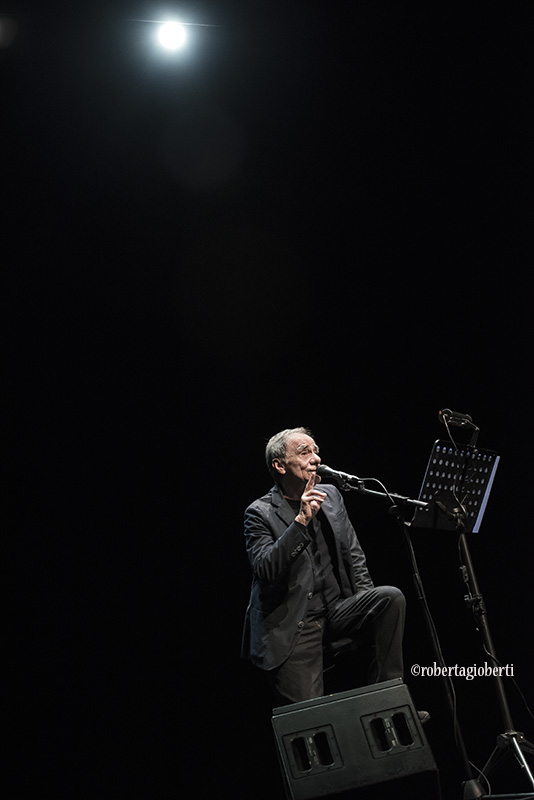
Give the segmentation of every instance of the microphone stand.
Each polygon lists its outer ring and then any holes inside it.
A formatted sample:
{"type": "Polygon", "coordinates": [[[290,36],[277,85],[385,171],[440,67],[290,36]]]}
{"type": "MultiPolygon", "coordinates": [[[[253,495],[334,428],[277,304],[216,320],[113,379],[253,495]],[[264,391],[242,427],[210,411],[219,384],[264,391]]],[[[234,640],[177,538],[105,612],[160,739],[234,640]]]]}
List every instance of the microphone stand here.
{"type": "MultiPolygon", "coordinates": [[[[534,791],[534,777],[525,757],[525,753],[534,754],[534,745],[525,738],[524,734],[516,729],[512,719],[502,678],[499,671],[493,674],[498,703],[505,730],[497,738],[496,746],[482,770],[482,774],[489,774],[510,752],[514,755],[534,791]]],[[[482,636],[484,649],[495,664],[500,664],[495,651],[488,622],[484,600],[479,588],[469,550],[465,530],[459,536],[459,542],[463,563],[460,568],[468,592],[464,597],[467,607],[471,608],[476,622],[476,626],[482,636]]]]}
{"type": "Polygon", "coordinates": [[[406,548],[413,572],[412,576],[418,601],[420,602],[436,662],[441,668],[441,676],[447,702],[453,723],[455,742],[462,764],[465,777],[463,800],[474,800],[483,796],[484,792],[478,780],[474,778],[457,715],[455,699],[453,695],[447,675],[446,666],[437,634],[428,605],[410,534],[410,523],[405,520],[403,512],[404,507],[421,508],[426,508],[430,505],[425,502],[413,499],[396,494],[376,491],[368,489],[362,479],[358,479],[354,484],[346,480],[340,482],[340,490],[345,491],[356,491],[362,494],[382,497],[395,501],[388,511],[396,517],[398,523],[401,528],[406,548]]]}

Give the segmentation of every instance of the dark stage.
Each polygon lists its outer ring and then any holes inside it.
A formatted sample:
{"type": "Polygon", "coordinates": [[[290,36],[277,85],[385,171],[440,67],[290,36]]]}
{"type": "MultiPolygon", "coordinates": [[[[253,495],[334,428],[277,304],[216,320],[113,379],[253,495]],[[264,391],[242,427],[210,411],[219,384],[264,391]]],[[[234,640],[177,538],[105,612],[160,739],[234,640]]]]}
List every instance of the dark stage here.
{"type": "MultiPolygon", "coordinates": [[[[4,259],[11,367],[7,383],[16,442],[7,464],[19,520],[17,528],[17,716],[22,724],[17,779],[20,799],[46,795],[71,800],[231,796],[270,800],[284,797],[270,720],[269,696],[259,674],[239,658],[241,629],[251,581],[242,536],[243,509],[271,486],[263,460],[264,442],[282,427],[310,426],[326,464],[351,473],[379,478],[391,492],[417,497],[433,441],[446,433],[437,416],[444,407],[471,414],[481,430],[478,444],[502,456],[481,531],[468,540],[500,661],[512,667],[525,704],[508,675],[503,679],[516,727],[534,741],[532,641],[531,407],[533,187],[533,6],[527,2],[450,4],[303,0],[280,3],[203,0],[166,5],[94,2],[2,4],[0,51],[3,82],[4,259]],[[151,22],[170,14],[193,23],[184,52],[158,52],[151,22]]],[[[434,662],[401,534],[383,499],[352,494],[345,499],[375,582],[398,585],[407,596],[406,682],[417,706],[432,712],[425,732],[440,770],[444,800],[461,798],[462,771],[439,678],[410,676],[409,666],[434,662]]],[[[447,665],[483,665],[488,660],[463,597],[455,533],[415,531],[412,539],[447,665]]],[[[469,757],[480,768],[503,730],[493,680],[454,678],[459,715],[469,757]]],[[[513,759],[490,777],[493,793],[527,792],[528,783],[513,759]]],[[[344,663],[330,675],[343,691],[344,663]]]]}

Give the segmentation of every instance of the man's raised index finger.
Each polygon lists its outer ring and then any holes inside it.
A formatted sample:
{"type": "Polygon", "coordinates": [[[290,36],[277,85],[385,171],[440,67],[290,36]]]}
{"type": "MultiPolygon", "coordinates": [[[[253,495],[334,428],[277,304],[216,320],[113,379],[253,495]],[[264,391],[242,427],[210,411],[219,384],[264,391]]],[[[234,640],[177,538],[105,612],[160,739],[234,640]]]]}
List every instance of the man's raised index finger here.
{"type": "Polygon", "coordinates": [[[315,487],[317,476],[314,472],[310,477],[306,486],[306,490],[311,490],[315,487]]]}

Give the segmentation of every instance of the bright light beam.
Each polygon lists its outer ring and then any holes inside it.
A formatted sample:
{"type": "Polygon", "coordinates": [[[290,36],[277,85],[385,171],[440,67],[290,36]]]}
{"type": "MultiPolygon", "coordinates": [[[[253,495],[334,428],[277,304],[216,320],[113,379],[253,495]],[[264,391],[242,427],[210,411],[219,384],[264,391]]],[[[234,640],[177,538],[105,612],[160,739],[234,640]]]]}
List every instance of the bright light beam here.
{"type": "Polygon", "coordinates": [[[168,21],[161,24],[158,33],[158,40],[161,46],[166,49],[172,51],[180,49],[186,43],[186,33],[185,28],[181,23],[173,21],[168,21]]]}

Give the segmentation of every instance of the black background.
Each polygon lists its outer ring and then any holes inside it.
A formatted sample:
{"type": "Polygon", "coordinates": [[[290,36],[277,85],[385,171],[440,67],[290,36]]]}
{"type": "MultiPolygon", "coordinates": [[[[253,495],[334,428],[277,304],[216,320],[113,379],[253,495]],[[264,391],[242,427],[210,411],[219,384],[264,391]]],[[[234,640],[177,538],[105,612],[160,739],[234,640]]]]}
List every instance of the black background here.
{"type": "MultiPolygon", "coordinates": [[[[503,457],[482,531],[469,539],[499,658],[510,665],[532,707],[532,528],[530,518],[532,223],[532,6],[526,2],[441,4],[390,2],[202,2],[166,7],[122,2],[22,4],[2,9],[18,21],[17,37],[0,52],[3,80],[4,263],[9,267],[8,340],[15,357],[7,388],[15,403],[16,446],[10,466],[22,528],[17,535],[21,722],[20,796],[33,797],[37,787],[64,798],[172,797],[177,791],[282,797],[264,684],[238,657],[250,577],[241,534],[243,509],[270,485],[262,458],[265,440],[282,427],[311,426],[326,464],[382,480],[391,491],[416,497],[433,441],[445,434],[436,414],[443,406],[472,414],[481,431],[478,443],[503,457]],[[171,11],[192,22],[188,51],[171,58],[156,52],[151,24],[132,20],[161,18],[171,11]]],[[[454,535],[415,533],[414,544],[448,664],[484,664],[486,658],[463,600],[454,535]]],[[[433,663],[401,536],[383,501],[350,495],[346,501],[376,581],[401,585],[409,601],[405,663],[433,663]]],[[[469,756],[482,766],[503,727],[490,680],[457,681],[456,688],[469,756]]],[[[438,679],[406,678],[417,704],[433,713],[427,732],[440,768],[446,796],[458,797],[462,778],[438,679]]],[[[532,739],[533,726],[509,678],[505,681],[516,725],[532,739]]],[[[508,791],[526,789],[514,764],[494,775],[493,788],[508,791]]]]}

